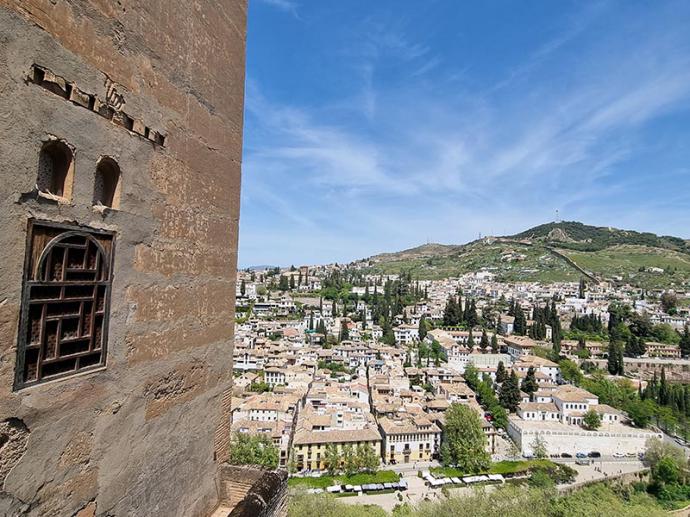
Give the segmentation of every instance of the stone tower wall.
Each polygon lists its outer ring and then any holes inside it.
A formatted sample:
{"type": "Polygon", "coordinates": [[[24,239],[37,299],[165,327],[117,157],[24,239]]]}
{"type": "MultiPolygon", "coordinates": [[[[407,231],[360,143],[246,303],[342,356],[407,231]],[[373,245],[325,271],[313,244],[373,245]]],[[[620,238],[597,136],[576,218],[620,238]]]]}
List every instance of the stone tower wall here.
{"type": "Polygon", "coordinates": [[[239,205],[244,85],[246,0],[0,0],[0,515],[166,515],[206,515],[218,503],[218,470],[227,453],[239,205]],[[28,223],[32,219],[114,232],[115,245],[105,367],[17,389],[16,368],[28,223]],[[67,203],[37,192],[40,150],[46,141],[63,141],[74,153],[70,199],[67,203]],[[118,210],[92,207],[96,166],[104,156],[115,160],[121,171],[118,210]]]}

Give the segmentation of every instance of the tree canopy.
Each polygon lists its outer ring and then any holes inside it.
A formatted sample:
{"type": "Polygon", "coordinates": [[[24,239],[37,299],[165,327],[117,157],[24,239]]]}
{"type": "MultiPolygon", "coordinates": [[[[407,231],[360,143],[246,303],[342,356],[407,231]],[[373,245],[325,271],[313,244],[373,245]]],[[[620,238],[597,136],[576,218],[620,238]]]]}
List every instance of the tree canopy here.
{"type": "Polygon", "coordinates": [[[446,412],[446,419],[443,442],[441,450],[443,463],[448,466],[455,466],[464,472],[471,473],[476,473],[487,470],[491,462],[490,456],[486,449],[487,442],[479,415],[471,408],[463,404],[452,404],[446,412]]]}
{"type": "Polygon", "coordinates": [[[232,440],[230,447],[229,463],[235,465],[251,465],[260,466],[272,469],[278,467],[279,456],[279,452],[269,436],[263,434],[253,435],[245,433],[235,433],[232,440]]]}

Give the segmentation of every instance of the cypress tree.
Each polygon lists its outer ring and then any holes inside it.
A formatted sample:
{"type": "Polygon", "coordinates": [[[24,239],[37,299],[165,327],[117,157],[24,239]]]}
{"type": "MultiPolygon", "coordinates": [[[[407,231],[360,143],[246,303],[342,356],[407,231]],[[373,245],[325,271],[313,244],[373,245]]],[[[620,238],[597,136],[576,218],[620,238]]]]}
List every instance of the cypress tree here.
{"type": "Polygon", "coordinates": [[[478,325],[479,321],[476,304],[476,302],[473,298],[470,303],[469,313],[467,319],[466,317],[466,322],[468,326],[473,327],[478,325]]]}
{"type": "Polygon", "coordinates": [[[536,380],[534,368],[530,366],[528,369],[527,374],[525,378],[522,383],[521,388],[524,392],[530,395],[538,390],[538,385],[536,380]]]}
{"type": "Polygon", "coordinates": [[[472,350],[475,344],[473,336],[472,329],[470,328],[469,330],[469,334],[467,343],[467,347],[471,350],[472,350]]]}
{"type": "Polygon", "coordinates": [[[462,322],[463,322],[471,327],[470,322],[471,318],[470,314],[471,308],[471,303],[469,298],[465,300],[465,302],[464,309],[462,313],[462,322]]]}
{"type": "Polygon", "coordinates": [[[503,361],[499,361],[497,368],[496,375],[496,381],[498,384],[502,384],[507,378],[507,374],[503,361]]]}
{"type": "Polygon", "coordinates": [[[686,325],[679,344],[680,346],[682,357],[686,357],[690,355],[690,329],[688,325],[686,325]]]}
{"type": "Polygon", "coordinates": [[[480,347],[483,352],[486,352],[486,350],[489,346],[489,341],[488,336],[485,329],[483,329],[481,338],[480,343],[480,347]]]}
{"type": "Polygon", "coordinates": [[[340,341],[344,341],[349,340],[349,329],[347,324],[345,321],[341,320],[341,324],[340,341]]]}
{"type": "Polygon", "coordinates": [[[617,375],[620,369],[619,364],[619,358],[618,349],[620,348],[620,344],[617,342],[612,340],[609,344],[608,351],[607,367],[608,371],[611,375],[617,375]]]}
{"type": "Polygon", "coordinates": [[[665,367],[662,366],[658,395],[658,402],[662,405],[667,405],[669,401],[669,387],[666,380],[665,367]]]}
{"type": "Polygon", "coordinates": [[[522,336],[526,335],[527,327],[527,321],[523,310],[519,304],[515,308],[514,333],[522,336]]]}
{"type": "Polygon", "coordinates": [[[443,326],[454,326],[458,324],[456,319],[457,309],[457,303],[454,297],[450,296],[447,302],[444,310],[443,319],[443,326]]]}
{"type": "Polygon", "coordinates": [[[499,397],[500,404],[506,409],[511,412],[515,412],[520,404],[520,391],[518,378],[514,370],[513,370],[510,375],[501,386],[499,397]]]}
{"type": "Polygon", "coordinates": [[[419,321],[418,335],[420,341],[424,340],[428,332],[427,330],[425,317],[423,316],[422,316],[419,321]]]}
{"type": "Polygon", "coordinates": [[[491,349],[494,354],[498,353],[498,340],[496,335],[495,332],[492,336],[491,341],[491,349]]]}

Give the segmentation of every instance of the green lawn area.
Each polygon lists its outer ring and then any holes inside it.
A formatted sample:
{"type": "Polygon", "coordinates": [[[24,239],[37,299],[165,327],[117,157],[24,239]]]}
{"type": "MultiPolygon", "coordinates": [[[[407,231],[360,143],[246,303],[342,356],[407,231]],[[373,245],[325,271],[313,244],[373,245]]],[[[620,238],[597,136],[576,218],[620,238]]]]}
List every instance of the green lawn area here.
{"type": "MultiPolygon", "coordinates": [[[[480,474],[501,474],[501,475],[522,473],[538,467],[548,467],[556,465],[549,460],[526,460],[524,461],[503,461],[494,463],[488,471],[480,474]]],[[[450,467],[437,467],[429,469],[434,476],[457,477],[463,477],[474,474],[463,473],[459,469],[450,467]]]]}
{"type": "Polygon", "coordinates": [[[288,481],[288,486],[293,487],[316,488],[325,488],[337,484],[345,484],[358,485],[376,483],[398,482],[399,476],[396,472],[388,470],[383,470],[372,474],[364,473],[360,473],[350,476],[341,475],[335,476],[324,475],[318,478],[306,477],[291,477],[288,481]]]}

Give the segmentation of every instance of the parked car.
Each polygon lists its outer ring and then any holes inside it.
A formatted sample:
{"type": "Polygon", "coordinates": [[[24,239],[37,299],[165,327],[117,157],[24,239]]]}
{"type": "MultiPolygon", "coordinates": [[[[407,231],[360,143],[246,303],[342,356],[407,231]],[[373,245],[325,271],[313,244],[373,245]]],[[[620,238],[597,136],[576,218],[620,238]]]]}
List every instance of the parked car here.
{"type": "Polygon", "coordinates": [[[593,451],[588,454],[588,456],[591,458],[600,458],[602,454],[596,451],[593,451]]]}
{"type": "Polygon", "coordinates": [[[562,453],[561,456],[563,458],[572,458],[572,455],[568,453],[562,453]]]}
{"type": "Polygon", "coordinates": [[[588,458],[578,458],[575,463],[578,465],[590,465],[592,460],[591,460],[588,458]]]}
{"type": "Polygon", "coordinates": [[[620,452],[615,452],[613,455],[614,458],[624,458],[626,455],[624,453],[620,452]]]}
{"type": "Polygon", "coordinates": [[[583,452],[579,452],[577,453],[576,454],[576,458],[581,459],[587,458],[587,454],[583,452]]]}

